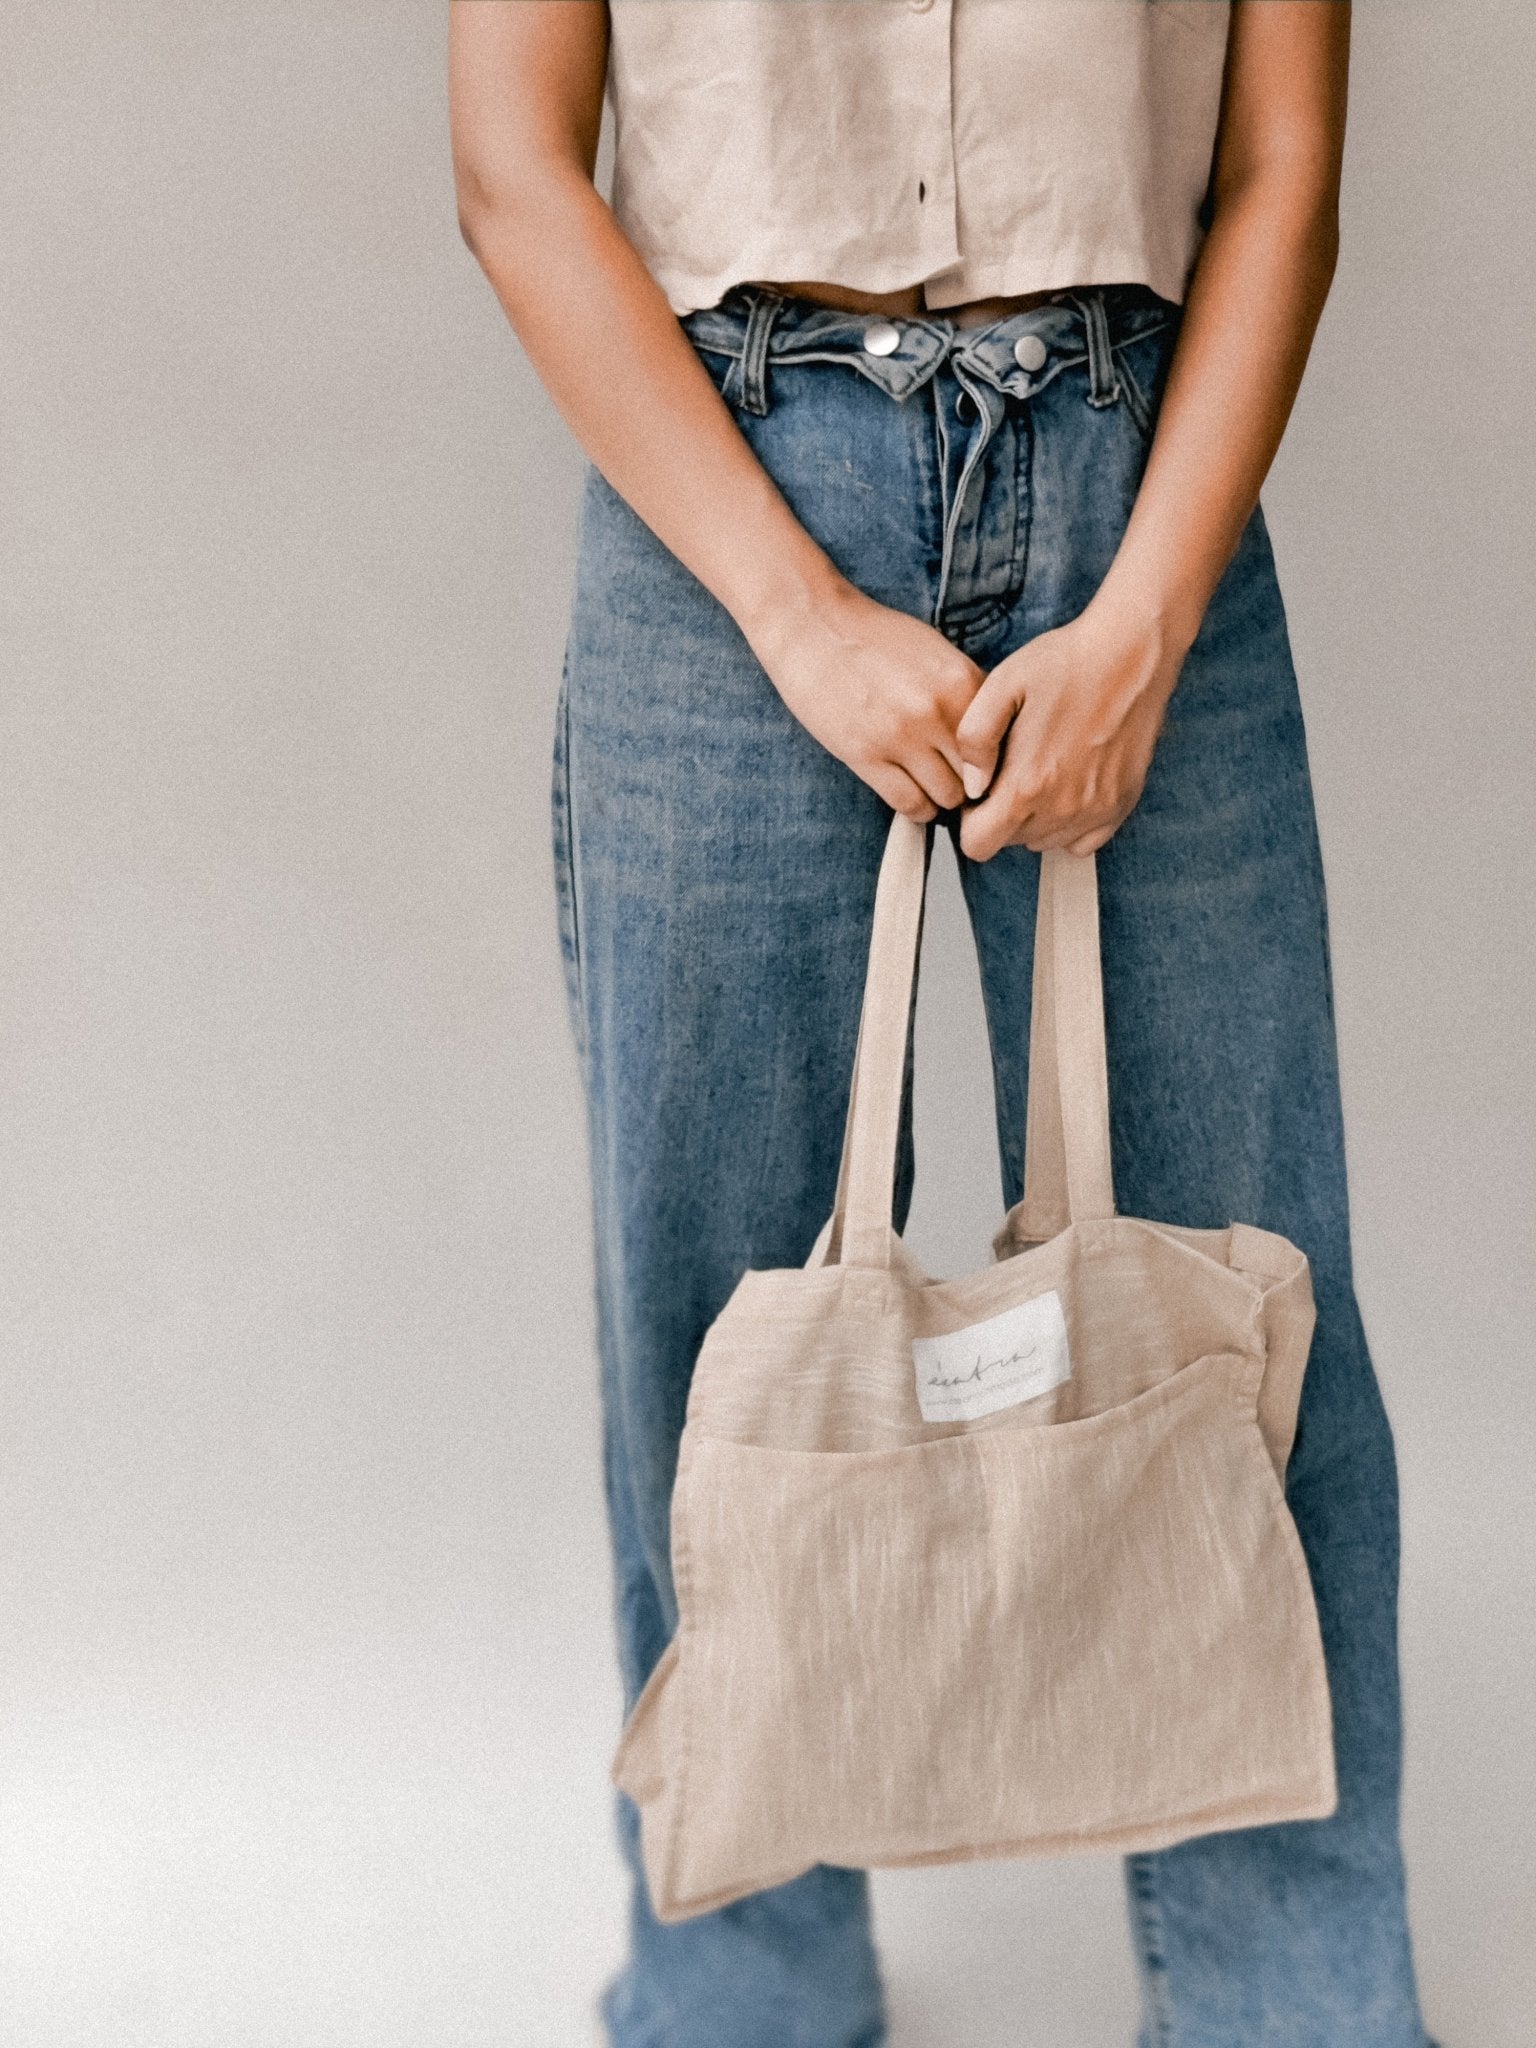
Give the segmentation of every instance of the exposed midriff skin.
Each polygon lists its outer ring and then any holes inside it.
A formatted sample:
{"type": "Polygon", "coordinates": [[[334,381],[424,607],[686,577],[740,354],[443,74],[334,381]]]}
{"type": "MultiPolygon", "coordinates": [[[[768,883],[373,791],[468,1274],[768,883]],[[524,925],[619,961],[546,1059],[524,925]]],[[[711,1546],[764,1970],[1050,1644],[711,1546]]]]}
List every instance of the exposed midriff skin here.
{"type": "Polygon", "coordinates": [[[777,289],[842,310],[884,316],[894,320],[924,317],[949,320],[961,328],[983,325],[1017,311],[1048,302],[1056,293],[1051,289],[1009,296],[978,299],[940,308],[926,306],[919,284],[886,293],[872,293],[822,281],[785,283],[773,280],[777,289]]]}

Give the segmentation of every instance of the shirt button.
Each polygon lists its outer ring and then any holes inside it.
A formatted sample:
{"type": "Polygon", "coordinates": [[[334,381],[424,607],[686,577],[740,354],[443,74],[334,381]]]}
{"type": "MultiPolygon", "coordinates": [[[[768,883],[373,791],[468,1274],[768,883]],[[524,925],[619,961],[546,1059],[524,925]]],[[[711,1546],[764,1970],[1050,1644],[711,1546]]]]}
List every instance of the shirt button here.
{"type": "Polygon", "coordinates": [[[863,334],[863,349],[874,356],[886,356],[894,352],[900,344],[901,338],[900,330],[889,321],[879,320],[866,327],[863,334]]]}
{"type": "Polygon", "coordinates": [[[1043,367],[1048,357],[1048,348],[1039,335],[1027,333],[1019,337],[1014,346],[1013,353],[1018,364],[1027,372],[1035,372],[1043,367]]]}
{"type": "Polygon", "coordinates": [[[933,0],[909,0],[909,5],[913,11],[926,11],[933,5],[933,0]]]}

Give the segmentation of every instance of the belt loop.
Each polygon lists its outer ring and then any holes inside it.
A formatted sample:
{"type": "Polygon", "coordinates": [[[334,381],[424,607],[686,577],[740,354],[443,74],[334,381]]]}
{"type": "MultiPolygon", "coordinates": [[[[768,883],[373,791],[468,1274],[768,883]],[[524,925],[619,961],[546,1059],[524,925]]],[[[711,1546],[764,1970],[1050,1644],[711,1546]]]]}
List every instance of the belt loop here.
{"type": "Polygon", "coordinates": [[[1103,290],[1093,290],[1074,297],[1084,316],[1087,334],[1089,386],[1088,403],[1099,410],[1119,401],[1121,393],[1113,359],[1108,317],[1103,290]]]}
{"type": "Polygon", "coordinates": [[[767,285],[752,287],[752,297],[743,343],[741,374],[742,405],[746,411],[759,416],[768,414],[769,409],[766,372],[768,344],[775,321],[784,301],[783,295],[767,285]]]}

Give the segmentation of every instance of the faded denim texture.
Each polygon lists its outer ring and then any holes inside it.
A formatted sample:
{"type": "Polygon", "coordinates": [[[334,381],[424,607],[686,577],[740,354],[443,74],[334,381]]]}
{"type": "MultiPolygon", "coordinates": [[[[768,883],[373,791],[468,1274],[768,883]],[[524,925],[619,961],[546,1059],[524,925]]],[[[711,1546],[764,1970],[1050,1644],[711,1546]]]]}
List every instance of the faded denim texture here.
{"type": "MultiPolygon", "coordinates": [[[[1318,1317],[1286,1485],[1317,1599],[1332,1695],[1340,1806],[1332,1817],[1225,1832],[1123,1860],[1144,1996],[1139,2048],[1422,2048],[1399,1838],[1398,1510],[1394,1443],[1354,1296],[1324,892],[1301,709],[1263,511],[1255,511],[1184,667],[1140,804],[1098,857],[1115,1185],[1121,1213],[1213,1228],[1239,1218],[1292,1240],[1310,1259],[1318,1317]]],[[[792,719],[729,616],[590,467],[555,740],[553,807],[562,949],[589,1110],[599,1337],[618,1644],[627,1714],[676,1625],[667,1543],[670,1495],[691,1373],[704,1333],[747,1267],[801,1264],[832,1206],[887,806],[792,719]]],[[[933,622],[984,667],[1085,607],[1109,565],[1136,494],[1180,313],[1142,288],[1096,288],[970,331],[934,315],[904,322],[892,355],[862,350],[863,319],[752,285],[683,323],[750,442],[801,520],[851,580],[883,602],[933,622]],[[1039,369],[1020,368],[1013,344],[1028,333],[1046,345],[1039,369]]],[[[602,1999],[613,2048],[878,2048],[887,2033],[865,1872],[827,1866],[679,1926],[655,1921],[640,1872],[635,1809],[620,1793],[616,1824],[634,1878],[630,1956],[602,1999]]],[[[1037,855],[1017,847],[960,871],[978,948],[993,1056],[1004,1206],[1021,1196],[1037,855]]],[[[896,1220],[905,1222],[914,1171],[909,1119],[897,1163],[896,1220]]]]}

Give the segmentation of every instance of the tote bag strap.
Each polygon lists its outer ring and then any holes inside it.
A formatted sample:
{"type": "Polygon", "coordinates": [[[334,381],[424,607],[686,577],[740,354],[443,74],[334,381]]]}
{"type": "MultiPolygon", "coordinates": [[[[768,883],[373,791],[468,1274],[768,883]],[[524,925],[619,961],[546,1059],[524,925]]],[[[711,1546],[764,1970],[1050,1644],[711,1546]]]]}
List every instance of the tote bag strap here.
{"type": "MultiPolygon", "coordinates": [[[[1041,1238],[1055,1235],[1071,1221],[1114,1214],[1095,858],[1052,850],[1042,856],[1033,971],[1023,1234],[1041,1238]]],[[[893,818],[878,877],[867,970],[835,1204],[825,1261],[868,1268],[891,1264],[893,1193],[906,1055],[926,880],[926,828],[898,813],[893,818]]]]}
{"type": "Polygon", "coordinates": [[[1014,1237],[1025,1242],[1049,1239],[1075,1222],[1114,1215],[1096,859],[1051,848],[1042,855],[1034,956],[1023,1200],[1016,1215],[1014,1237]]]}
{"type": "Polygon", "coordinates": [[[878,877],[865,984],[836,1199],[827,1255],[828,1263],[878,1267],[890,1264],[895,1166],[915,970],[920,939],[927,864],[927,828],[897,812],[893,817],[878,877]]]}

